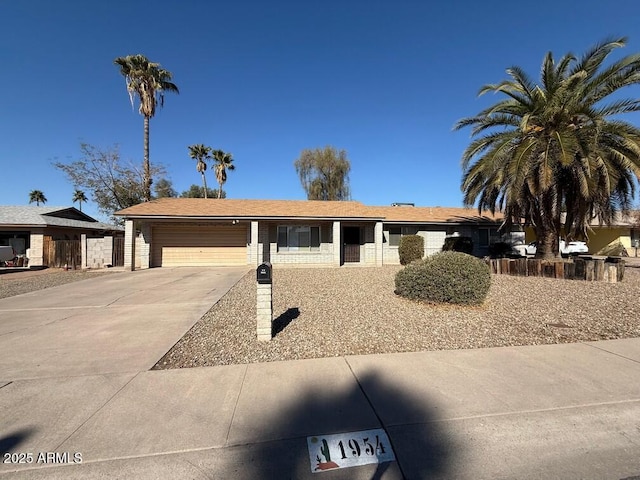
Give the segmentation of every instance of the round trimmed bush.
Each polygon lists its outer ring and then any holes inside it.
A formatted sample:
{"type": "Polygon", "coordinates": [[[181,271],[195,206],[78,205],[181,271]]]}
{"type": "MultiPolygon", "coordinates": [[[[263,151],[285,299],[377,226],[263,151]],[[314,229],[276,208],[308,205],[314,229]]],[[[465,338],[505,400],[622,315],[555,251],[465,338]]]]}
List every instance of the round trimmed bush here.
{"type": "Polygon", "coordinates": [[[406,265],[416,260],[422,259],[424,254],[424,237],[417,235],[408,235],[400,237],[400,240],[398,252],[401,265],[406,265]]]}
{"type": "Polygon", "coordinates": [[[437,253],[410,264],[396,274],[395,281],[396,293],[410,299],[438,303],[447,303],[467,305],[480,304],[484,301],[488,293],[491,282],[490,270],[487,264],[480,259],[467,254],[451,251],[437,253]]]}

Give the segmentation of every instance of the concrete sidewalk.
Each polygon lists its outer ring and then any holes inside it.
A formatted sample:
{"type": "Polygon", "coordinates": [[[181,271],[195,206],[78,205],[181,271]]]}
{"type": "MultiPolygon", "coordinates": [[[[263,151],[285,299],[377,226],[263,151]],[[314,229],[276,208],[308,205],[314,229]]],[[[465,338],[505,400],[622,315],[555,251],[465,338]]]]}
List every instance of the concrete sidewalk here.
{"type": "Polygon", "coordinates": [[[640,338],[592,343],[360,356],[190,369],[16,380],[0,383],[1,441],[7,451],[34,454],[33,464],[1,464],[0,477],[33,479],[138,478],[252,479],[344,479],[503,478],[622,479],[640,475],[640,338]],[[398,461],[313,473],[307,447],[307,436],[359,431],[383,427],[389,436],[398,461]],[[39,452],[81,453],[82,464],[64,466],[36,462],[39,452]]]}

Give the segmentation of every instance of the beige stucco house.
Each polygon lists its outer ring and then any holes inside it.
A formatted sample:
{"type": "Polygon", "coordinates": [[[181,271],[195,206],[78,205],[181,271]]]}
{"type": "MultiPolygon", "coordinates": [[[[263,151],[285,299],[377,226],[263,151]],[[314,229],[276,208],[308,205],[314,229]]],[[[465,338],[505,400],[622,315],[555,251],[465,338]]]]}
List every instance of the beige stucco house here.
{"type": "Polygon", "coordinates": [[[164,198],[140,204],[117,212],[125,221],[125,267],[133,267],[258,265],[269,260],[273,265],[338,266],[347,264],[372,266],[399,263],[398,246],[402,235],[417,234],[425,238],[425,256],[440,251],[447,235],[472,236],[476,255],[486,255],[490,241],[495,241],[501,219],[488,213],[479,216],[476,209],[402,206],[376,207],[353,201],[308,201],[164,198]]]}

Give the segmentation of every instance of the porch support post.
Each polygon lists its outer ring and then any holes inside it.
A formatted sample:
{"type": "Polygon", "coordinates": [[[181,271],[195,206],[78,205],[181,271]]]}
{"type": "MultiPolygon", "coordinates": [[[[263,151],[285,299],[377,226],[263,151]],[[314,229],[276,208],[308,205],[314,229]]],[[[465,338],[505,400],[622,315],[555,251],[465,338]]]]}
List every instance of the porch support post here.
{"type": "Polygon", "coordinates": [[[113,249],[114,243],[113,236],[109,235],[105,235],[103,238],[103,267],[109,266],[113,266],[113,249]]]}
{"type": "Polygon", "coordinates": [[[86,233],[82,233],[81,236],[81,270],[87,269],[88,268],[87,247],[87,237],[86,233]]]}
{"type": "Polygon", "coordinates": [[[258,236],[259,232],[259,221],[251,221],[250,236],[250,252],[251,264],[257,266],[259,265],[259,240],[258,236]]]}
{"type": "Polygon", "coordinates": [[[374,232],[375,255],[376,261],[376,266],[383,266],[383,222],[376,222],[374,232]]]}
{"type": "Polygon", "coordinates": [[[136,259],[135,242],[136,244],[136,233],[135,224],[133,220],[125,220],[125,236],[124,259],[124,266],[125,270],[135,271],[136,259]]]}
{"type": "Polygon", "coordinates": [[[151,242],[153,242],[151,225],[145,222],[140,226],[142,241],[139,247],[140,252],[138,252],[140,259],[141,264],[141,268],[146,269],[150,268],[151,242]]]}
{"type": "Polygon", "coordinates": [[[341,253],[342,249],[341,234],[341,221],[333,221],[333,263],[336,267],[341,265],[341,253]]]}
{"type": "Polygon", "coordinates": [[[44,235],[43,231],[32,231],[30,234],[30,245],[28,259],[28,267],[36,269],[41,269],[45,266],[44,263],[44,235]]]}

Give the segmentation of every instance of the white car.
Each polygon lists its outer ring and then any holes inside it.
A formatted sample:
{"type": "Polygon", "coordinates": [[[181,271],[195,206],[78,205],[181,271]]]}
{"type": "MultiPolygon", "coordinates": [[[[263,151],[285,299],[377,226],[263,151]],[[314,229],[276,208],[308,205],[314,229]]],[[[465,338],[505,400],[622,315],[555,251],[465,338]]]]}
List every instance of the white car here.
{"type": "MultiPolygon", "coordinates": [[[[571,255],[584,254],[588,253],[588,248],[585,242],[581,241],[573,241],[566,243],[563,239],[559,243],[560,254],[565,255],[571,255]]],[[[537,243],[535,241],[525,246],[525,253],[528,255],[535,255],[537,250],[537,243]]]]}

